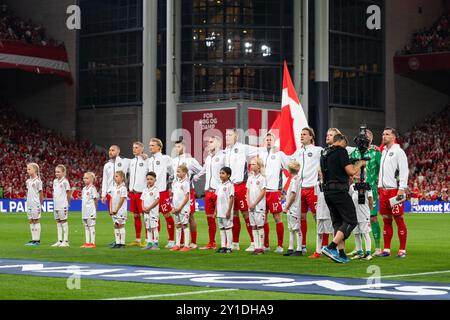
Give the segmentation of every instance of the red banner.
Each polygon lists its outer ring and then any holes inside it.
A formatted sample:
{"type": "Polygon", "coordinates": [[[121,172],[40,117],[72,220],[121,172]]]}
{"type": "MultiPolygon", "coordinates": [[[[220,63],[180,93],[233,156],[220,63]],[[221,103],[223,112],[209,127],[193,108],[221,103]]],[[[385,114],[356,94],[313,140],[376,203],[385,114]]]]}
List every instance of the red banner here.
{"type": "Polygon", "coordinates": [[[0,69],[17,69],[40,74],[53,74],[63,77],[67,82],[71,83],[73,82],[68,61],[67,52],[64,47],[52,47],[32,45],[16,41],[0,41],[0,69]]]}
{"type": "Polygon", "coordinates": [[[183,136],[183,140],[186,144],[187,152],[193,156],[201,163],[203,163],[204,155],[205,138],[214,135],[220,136],[225,144],[225,130],[231,128],[236,128],[236,109],[210,109],[212,110],[190,111],[182,111],[182,128],[188,131],[190,137],[183,136]]]}
{"type": "Polygon", "coordinates": [[[394,69],[396,74],[410,74],[418,72],[427,71],[435,71],[450,70],[450,52],[446,52],[442,53],[437,53],[423,54],[403,56],[398,56],[394,57],[394,69]]]}

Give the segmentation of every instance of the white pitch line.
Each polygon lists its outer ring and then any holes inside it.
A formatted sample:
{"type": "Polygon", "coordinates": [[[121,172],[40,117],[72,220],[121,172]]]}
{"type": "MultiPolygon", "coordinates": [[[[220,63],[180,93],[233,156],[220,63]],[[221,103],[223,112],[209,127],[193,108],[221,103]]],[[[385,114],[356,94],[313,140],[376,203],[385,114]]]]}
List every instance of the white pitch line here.
{"type": "Polygon", "coordinates": [[[406,277],[420,276],[427,275],[433,275],[437,274],[450,273],[450,270],[443,270],[445,271],[427,272],[423,273],[407,274],[395,275],[381,276],[382,279],[389,278],[406,277]]]}
{"type": "Polygon", "coordinates": [[[167,297],[181,296],[190,295],[196,295],[209,293],[220,292],[233,291],[237,291],[240,289],[221,289],[217,290],[207,290],[203,291],[185,292],[168,294],[150,295],[145,296],[129,297],[118,298],[102,299],[103,300],[137,300],[154,298],[167,297]]]}

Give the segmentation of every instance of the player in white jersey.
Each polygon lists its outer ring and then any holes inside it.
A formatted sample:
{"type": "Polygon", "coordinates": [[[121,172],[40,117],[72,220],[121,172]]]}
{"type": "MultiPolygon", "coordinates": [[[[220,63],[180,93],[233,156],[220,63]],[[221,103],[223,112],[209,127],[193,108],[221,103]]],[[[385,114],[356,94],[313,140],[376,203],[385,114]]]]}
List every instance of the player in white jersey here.
{"type": "Polygon", "coordinates": [[[248,177],[248,161],[252,158],[258,155],[258,148],[244,144],[238,142],[238,135],[236,129],[226,129],[226,144],[227,146],[225,150],[226,156],[224,164],[232,170],[231,182],[234,184],[234,190],[235,194],[233,232],[233,250],[239,250],[239,241],[241,226],[239,215],[240,210],[242,214],[251,240],[251,245],[245,250],[249,252],[254,252],[254,241],[248,213],[248,205],[246,197],[247,192],[246,188],[246,184],[248,177]]]}
{"type": "Polygon", "coordinates": [[[41,226],[40,222],[41,214],[41,208],[43,201],[43,186],[42,182],[40,178],[39,167],[36,163],[29,163],[27,166],[27,174],[29,175],[29,179],[26,181],[27,195],[26,201],[27,213],[27,217],[29,222],[32,240],[27,243],[26,246],[35,246],[40,245],[40,240],[41,226]]]}
{"type": "Polygon", "coordinates": [[[168,242],[165,248],[171,249],[174,245],[174,220],[171,214],[172,210],[170,199],[170,194],[168,190],[168,180],[173,179],[174,173],[172,165],[172,160],[170,156],[164,155],[161,152],[163,145],[162,141],[156,138],[152,138],[149,143],[149,147],[151,154],[148,160],[148,167],[150,172],[155,172],[156,176],[156,185],[160,193],[160,197],[159,212],[162,213],[166,221],[168,236],[168,242]]]}
{"type": "MultiPolygon", "coordinates": [[[[352,257],[352,260],[356,260],[363,259],[368,261],[372,260],[372,254],[370,232],[371,232],[370,215],[373,205],[373,194],[371,190],[364,190],[364,203],[362,204],[359,203],[359,193],[356,187],[360,180],[360,174],[361,170],[358,170],[358,173],[353,177],[354,183],[350,187],[349,192],[350,196],[351,196],[356,209],[358,224],[356,228],[353,231],[355,238],[355,253],[352,257]],[[364,239],[365,247],[365,253],[363,250],[362,243],[362,239],[364,239]]],[[[366,186],[370,189],[369,185],[366,186]]]]}
{"type": "Polygon", "coordinates": [[[85,185],[82,191],[82,218],[85,229],[85,237],[86,241],[80,248],[96,248],[95,239],[95,228],[97,212],[97,208],[99,197],[97,190],[94,184],[96,178],[94,173],[88,172],[84,174],[83,180],[85,185]]]}
{"type": "Polygon", "coordinates": [[[126,222],[127,218],[127,196],[128,192],[125,183],[125,173],[122,171],[117,171],[114,176],[115,185],[113,191],[112,189],[109,211],[113,221],[115,230],[115,242],[112,246],[113,249],[120,249],[125,247],[126,232],[125,227],[126,222]]]}
{"type": "MultiPolygon", "coordinates": [[[[301,148],[293,155],[293,159],[299,163],[301,167],[299,174],[301,183],[301,200],[302,204],[301,208],[302,218],[301,222],[302,240],[302,249],[303,253],[306,253],[307,224],[307,213],[310,209],[315,220],[316,218],[317,193],[318,179],[318,174],[320,167],[320,160],[322,148],[314,145],[315,141],[315,133],[313,129],[307,127],[302,129],[301,136],[301,148]]],[[[328,242],[326,235],[324,241],[328,242]]]]}
{"type": "Polygon", "coordinates": [[[142,206],[144,213],[144,220],[146,228],[147,234],[147,245],[144,249],[151,250],[159,250],[159,232],[158,228],[159,224],[159,191],[155,184],[156,182],[156,175],[153,171],[146,174],[147,186],[143,191],[141,196],[142,206]]]}
{"type": "MultiPolygon", "coordinates": [[[[199,173],[202,169],[202,167],[196,159],[190,155],[185,152],[186,146],[182,140],[175,142],[175,149],[178,155],[172,159],[173,172],[175,172],[178,167],[183,164],[186,165],[189,170],[188,174],[188,178],[190,182],[190,205],[189,228],[191,236],[191,242],[190,246],[192,250],[197,248],[197,225],[194,217],[196,204],[195,194],[194,179],[194,175],[199,173]]],[[[181,242],[183,242],[183,233],[181,242]]]]}
{"type": "Polygon", "coordinates": [[[134,223],[136,240],[130,243],[129,246],[134,247],[144,247],[147,245],[141,243],[142,220],[141,216],[143,212],[141,197],[142,193],[146,186],[146,175],[149,171],[147,158],[144,154],[144,146],[142,142],[133,142],[133,152],[134,158],[129,161],[129,188],[130,210],[134,216],[134,223]]]}
{"type": "Polygon", "coordinates": [[[247,182],[247,197],[250,215],[250,223],[253,231],[253,235],[255,246],[254,254],[259,255],[264,253],[264,226],[266,223],[266,192],[267,186],[266,179],[264,175],[264,162],[259,158],[255,158],[250,161],[251,173],[247,182]]]}
{"type": "MultiPolygon", "coordinates": [[[[278,243],[276,251],[278,253],[283,253],[284,229],[284,225],[280,215],[282,211],[281,196],[281,192],[283,188],[283,169],[286,169],[289,162],[289,158],[284,152],[280,151],[274,146],[275,138],[273,134],[267,133],[265,140],[265,148],[260,148],[259,153],[259,157],[263,160],[267,184],[266,199],[266,214],[272,214],[276,224],[276,230],[278,243]]],[[[266,251],[270,249],[269,242],[269,231],[268,216],[264,227],[264,246],[266,251]]]]}
{"type": "Polygon", "coordinates": [[[290,234],[290,239],[288,251],[283,256],[302,256],[302,243],[301,220],[301,180],[299,174],[301,168],[300,164],[296,161],[291,161],[288,166],[288,170],[291,176],[291,181],[287,192],[285,208],[284,207],[283,212],[287,214],[288,225],[288,229],[290,234]],[[294,244],[295,238],[297,241],[297,248],[294,252],[294,244]]]}
{"type": "Polygon", "coordinates": [[[387,257],[391,255],[391,242],[393,235],[393,219],[397,225],[400,245],[397,258],[406,258],[407,228],[404,218],[404,202],[406,199],[406,191],[408,187],[408,176],[409,172],[407,156],[398,143],[396,143],[397,133],[394,128],[385,128],[383,135],[383,142],[384,148],[382,153],[381,164],[379,172],[378,187],[379,195],[380,213],[383,217],[384,225],[383,236],[384,234],[384,250],[376,256],[387,257]],[[396,201],[391,204],[391,199],[396,201]]]}
{"type": "Polygon", "coordinates": [[[69,234],[68,221],[68,210],[70,205],[71,195],[71,188],[69,183],[66,177],[66,167],[63,165],[58,165],[55,169],[55,174],[56,178],[53,182],[53,190],[54,212],[54,217],[56,221],[57,225],[57,234],[58,240],[52,247],[69,247],[68,234],[69,234]]]}
{"type": "Polygon", "coordinates": [[[230,179],[232,174],[232,170],[228,167],[223,167],[220,171],[220,175],[221,183],[216,190],[217,200],[216,202],[215,217],[217,217],[220,231],[221,242],[221,246],[216,253],[231,253],[232,251],[233,235],[232,231],[233,225],[233,210],[235,193],[234,192],[234,186],[230,179]]]}
{"type": "Polygon", "coordinates": [[[115,172],[120,171],[124,172],[125,174],[128,172],[130,161],[130,159],[120,158],[120,147],[116,145],[112,145],[109,149],[108,155],[110,160],[104,165],[103,172],[102,180],[101,199],[104,204],[108,199],[108,206],[110,205],[111,193],[113,189],[115,184],[114,179],[115,172]]]}
{"type": "Polygon", "coordinates": [[[176,245],[170,250],[175,251],[181,251],[185,252],[190,250],[189,242],[190,238],[190,233],[188,223],[189,223],[190,207],[189,201],[190,193],[190,187],[188,175],[189,170],[186,165],[182,164],[177,169],[177,179],[172,183],[173,201],[173,208],[174,208],[172,212],[175,216],[176,232],[176,245]],[[184,246],[181,250],[181,236],[182,232],[184,235],[184,246]]]}
{"type": "Polygon", "coordinates": [[[207,138],[206,142],[207,142],[206,148],[208,155],[205,160],[202,170],[194,177],[194,181],[198,181],[201,176],[205,175],[205,196],[204,200],[205,204],[205,212],[208,224],[209,238],[208,244],[204,247],[200,248],[202,250],[216,250],[216,242],[215,238],[217,227],[214,215],[217,200],[216,189],[221,185],[220,175],[220,171],[225,165],[225,152],[221,148],[221,139],[217,136],[212,136],[207,138]]]}

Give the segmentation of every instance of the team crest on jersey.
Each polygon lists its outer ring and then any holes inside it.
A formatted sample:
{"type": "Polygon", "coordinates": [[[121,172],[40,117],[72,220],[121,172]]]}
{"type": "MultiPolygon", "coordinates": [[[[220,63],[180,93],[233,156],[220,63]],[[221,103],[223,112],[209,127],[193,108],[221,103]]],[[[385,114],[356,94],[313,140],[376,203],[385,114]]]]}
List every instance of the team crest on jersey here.
{"type": "Polygon", "coordinates": [[[32,186],[34,188],[37,186],[33,183],[32,186]]]}
{"type": "Polygon", "coordinates": [[[238,149],[234,149],[234,152],[237,153],[238,153],[238,149]]]}
{"type": "Polygon", "coordinates": [[[153,192],[152,193],[151,191],[150,196],[153,196],[153,192]]]}
{"type": "Polygon", "coordinates": [[[218,161],[221,159],[217,158],[215,160],[216,162],[220,162],[218,161]]]}
{"type": "Polygon", "coordinates": [[[275,160],[276,156],[274,155],[272,155],[271,158],[273,160],[275,160]]]}
{"type": "Polygon", "coordinates": [[[144,166],[144,163],[140,163],[139,166],[142,167],[144,166]]]}
{"type": "Polygon", "coordinates": [[[121,167],[122,165],[122,163],[118,163],[118,167],[121,167]]]}
{"type": "Polygon", "coordinates": [[[259,185],[260,183],[260,181],[258,181],[257,180],[256,185],[259,185]]]}
{"type": "Polygon", "coordinates": [[[160,161],[158,161],[160,160],[156,161],[156,165],[160,166],[158,165],[160,165],[160,161]]]}
{"type": "Polygon", "coordinates": [[[227,191],[227,187],[225,187],[224,186],[223,191],[227,191]]]}
{"type": "Polygon", "coordinates": [[[389,156],[391,157],[395,154],[392,152],[388,154],[390,155],[389,156]]]}
{"type": "Polygon", "coordinates": [[[311,153],[312,152],[308,153],[308,157],[312,157],[314,155],[311,153]]]}

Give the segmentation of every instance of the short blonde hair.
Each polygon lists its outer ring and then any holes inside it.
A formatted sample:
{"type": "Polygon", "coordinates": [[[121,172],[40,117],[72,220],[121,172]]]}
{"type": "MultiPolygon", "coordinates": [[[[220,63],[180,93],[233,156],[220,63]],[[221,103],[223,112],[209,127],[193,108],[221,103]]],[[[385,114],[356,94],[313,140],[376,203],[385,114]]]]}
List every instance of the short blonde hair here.
{"type": "Polygon", "coordinates": [[[141,147],[144,148],[144,144],[142,142],[138,141],[136,142],[135,143],[134,141],[133,146],[136,145],[141,147]]]}
{"type": "Polygon", "coordinates": [[[290,174],[298,174],[298,173],[300,170],[300,163],[296,161],[291,161],[288,165],[288,170],[290,174]]]}
{"type": "Polygon", "coordinates": [[[92,172],[87,172],[83,175],[86,176],[87,176],[91,178],[93,183],[94,182],[96,181],[96,177],[94,173],[92,172]]]}
{"type": "Polygon", "coordinates": [[[56,169],[60,169],[65,175],[67,171],[67,170],[65,166],[61,164],[59,165],[57,165],[55,169],[56,171],[56,169]]]}
{"type": "Polygon", "coordinates": [[[335,132],[335,134],[342,134],[340,130],[336,128],[331,128],[326,132],[335,132]]]}
{"type": "Polygon", "coordinates": [[[161,140],[157,138],[153,138],[149,141],[151,142],[155,142],[161,149],[163,148],[163,144],[161,140]]]}
{"type": "Polygon", "coordinates": [[[179,169],[184,172],[187,173],[188,173],[189,169],[188,168],[185,164],[182,164],[178,166],[178,170],[179,169]]]}
{"type": "Polygon", "coordinates": [[[256,161],[257,166],[261,169],[260,170],[261,175],[265,176],[265,169],[264,162],[260,157],[256,157],[251,160],[252,161],[256,161]]]}
{"type": "Polygon", "coordinates": [[[125,180],[125,173],[122,171],[117,171],[116,170],[115,175],[119,175],[122,179],[124,182],[125,180]]]}

